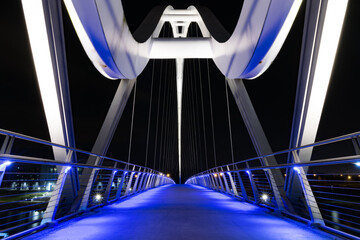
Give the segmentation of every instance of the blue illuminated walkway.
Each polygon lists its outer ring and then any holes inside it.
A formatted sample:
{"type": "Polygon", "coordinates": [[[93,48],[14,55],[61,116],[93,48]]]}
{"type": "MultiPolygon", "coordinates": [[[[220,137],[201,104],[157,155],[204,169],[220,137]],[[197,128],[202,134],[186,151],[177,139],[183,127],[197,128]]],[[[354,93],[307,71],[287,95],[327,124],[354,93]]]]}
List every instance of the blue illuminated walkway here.
{"type": "Polygon", "coordinates": [[[177,239],[181,240],[188,239],[214,239],[218,240],[225,239],[313,239],[335,239],[327,235],[300,223],[271,215],[265,209],[246,203],[238,201],[219,193],[200,187],[184,185],[173,185],[153,189],[124,201],[102,208],[78,218],[62,223],[51,229],[48,229],[26,238],[35,240],[46,239],[56,240],[61,239],[128,239],[164,239],[168,240],[177,239]]]}

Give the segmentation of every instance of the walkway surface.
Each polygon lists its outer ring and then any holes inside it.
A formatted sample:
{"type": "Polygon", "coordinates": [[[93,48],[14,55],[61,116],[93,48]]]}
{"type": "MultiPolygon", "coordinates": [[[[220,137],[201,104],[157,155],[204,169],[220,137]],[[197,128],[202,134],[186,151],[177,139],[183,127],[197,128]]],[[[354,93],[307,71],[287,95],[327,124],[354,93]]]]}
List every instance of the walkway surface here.
{"type": "Polygon", "coordinates": [[[83,216],[63,223],[35,234],[24,239],[38,240],[49,239],[53,240],[64,239],[104,239],[108,240],[115,239],[155,239],[159,240],[186,239],[206,240],[241,239],[309,239],[313,240],[320,239],[335,239],[326,234],[300,223],[271,215],[267,210],[248,203],[241,202],[219,193],[201,187],[188,185],[169,185],[147,191],[121,202],[98,209],[83,216]]]}

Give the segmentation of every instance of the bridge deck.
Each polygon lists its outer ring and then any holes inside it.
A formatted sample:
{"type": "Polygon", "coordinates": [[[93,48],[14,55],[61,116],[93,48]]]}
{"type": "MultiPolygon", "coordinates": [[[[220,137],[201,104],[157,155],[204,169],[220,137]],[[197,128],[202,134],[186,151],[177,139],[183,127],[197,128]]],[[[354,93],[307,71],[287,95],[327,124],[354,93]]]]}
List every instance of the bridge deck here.
{"type": "Polygon", "coordinates": [[[201,187],[185,185],[173,185],[153,189],[116,204],[110,205],[80,217],[60,224],[52,228],[43,231],[26,238],[35,240],[46,239],[104,239],[108,240],[114,239],[223,239],[335,239],[328,235],[291,220],[282,218],[269,214],[267,210],[248,203],[240,202],[224,195],[201,187]]]}

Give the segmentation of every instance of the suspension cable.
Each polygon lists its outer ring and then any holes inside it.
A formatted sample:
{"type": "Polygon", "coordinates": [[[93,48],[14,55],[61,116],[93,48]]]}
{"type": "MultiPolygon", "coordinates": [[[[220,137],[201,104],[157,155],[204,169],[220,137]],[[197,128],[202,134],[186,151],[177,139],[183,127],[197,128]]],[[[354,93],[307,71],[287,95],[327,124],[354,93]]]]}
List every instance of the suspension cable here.
{"type": "Polygon", "coordinates": [[[130,129],[130,139],[129,143],[128,158],[127,162],[130,163],[131,156],[132,140],[133,133],[134,117],[134,113],[136,101],[137,82],[137,78],[135,81],[134,92],[132,108],[131,126],[130,129]]]}
{"type": "Polygon", "coordinates": [[[227,112],[228,121],[229,131],[230,147],[231,151],[231,155],[232,163],[234,163],[234,157],[233,144],[232,131],[231,118],[229,106],[229,105],[228,88],[226,78],[225,79],[225,90],[226,96],[227,112]]]}
{"type": "MultiPolygon", "coordinates": [[[[208,164],[207,148],[206,133],[205,117],[204,110],[203,93],[202,79],[201,68],[201,62],[199,58],[198,61],[199,78],[200,88],[200,94],[201,106],[202,120],[203,130],[204,150],[205,163],[206,169],[209,169],[208,164]]],[[[197,38],[199,34],[198,32],[198,28],[196,28],[196,36],[197,38]]]]}
{"type": "Polygon", "coordinates": [[[155,61],[157,60],[153,60],[152,70],[151,87],[150,92],[149,109],[148,121],[147,130],[146,150],[145,163],[145,167],[147,167],[148,158],[149,144],[150,127],[151,119],[152,108],[153,92],[153,83],[154,79],[155,61]]]}
{"type": "Polygon", "coordinates": [[[209,63],[207,58],[206,63],[207,61],[207,66],[208,82],[209,98],[210,108],[211,120],[212,134],[213,150],[214,156],[214,160],[215,166],[217,166],[216,153],[215,137],[214,128],[213,111],[212,101],[211,86],[211,82],[209,70],[209,63]]]}

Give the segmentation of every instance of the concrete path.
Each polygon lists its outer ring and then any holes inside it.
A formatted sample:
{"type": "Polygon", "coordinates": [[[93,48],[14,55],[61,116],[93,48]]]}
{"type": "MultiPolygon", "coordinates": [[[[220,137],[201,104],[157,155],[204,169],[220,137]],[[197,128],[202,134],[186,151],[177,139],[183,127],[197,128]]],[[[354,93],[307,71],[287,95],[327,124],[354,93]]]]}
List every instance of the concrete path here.
{"type": "Polygon", "coordinates": [[[134,239],[169,240],[204,239],[208,240],[239,239],[309,239],[313,240],[320,239],[333,239],[335,238],[300,223],[271,215],[267,210],[248,203],[241,202],[224,195],[198,186],[180,185],[173,185],[153,189],[118,203],[113,204],[86,214],[86,215],[60,224],[51,229],[47,229],[26,238],[28,240],[38,240],[49,239],[53,240],[64,239],[78,240],[93,239],[124,239],[129,240],[134,239]]]}

